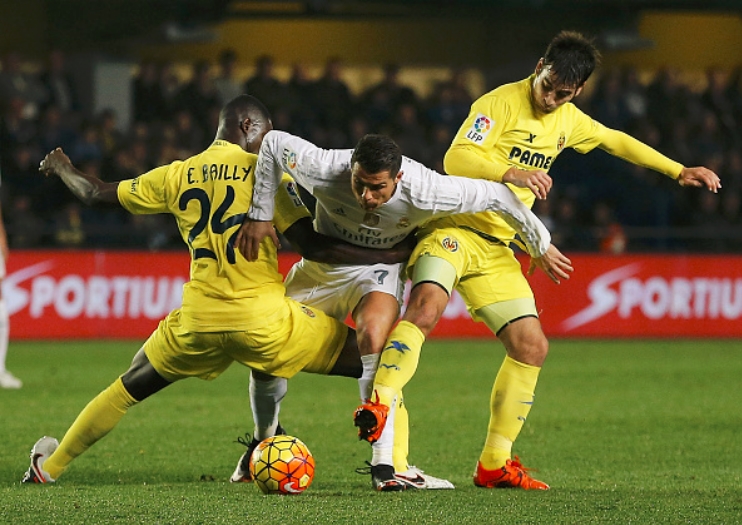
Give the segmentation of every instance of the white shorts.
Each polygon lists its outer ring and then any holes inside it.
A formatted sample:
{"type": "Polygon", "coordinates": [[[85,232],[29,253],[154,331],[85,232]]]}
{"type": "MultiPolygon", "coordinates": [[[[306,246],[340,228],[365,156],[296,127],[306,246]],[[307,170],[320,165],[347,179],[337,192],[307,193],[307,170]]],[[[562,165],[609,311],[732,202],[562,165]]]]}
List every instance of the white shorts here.
{"type": "Polygon", "coordinates": [[[290,269],[285,281],[287,295],[299,302],[323,311],[328,315],[342,321],[353,311],[363,296],[371,292],[382,292],[394,296],[401,308],[404,289],[404,264],[347,265],[325,264],[302,259],[290,269]]]}

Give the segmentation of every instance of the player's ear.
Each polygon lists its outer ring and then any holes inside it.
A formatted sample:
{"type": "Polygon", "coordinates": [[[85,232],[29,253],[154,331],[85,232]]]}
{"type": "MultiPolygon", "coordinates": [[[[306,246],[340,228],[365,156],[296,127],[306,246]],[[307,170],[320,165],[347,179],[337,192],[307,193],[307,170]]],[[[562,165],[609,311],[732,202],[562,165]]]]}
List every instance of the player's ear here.
{"type": "Polygon", "coordinates": [[[402,177],[404,173],[404,171],[402,170],[400,170],[396,177],[394,179],[395,182],[399,182],[399,181],[402,177]]]}
{"type": "Polygon", "coordinates": [[[538,76],[541,72],[543,68],[544,63],[544,59],[545,58],[541,57],[538,62],[535,69],[535,74],[538,76]]]}
{"type": "Polygon", "coordinates": [[[577,97],[582,91],[584,87],[585,83],[583,83],[579,85],[575,91],[573,98],[577,97]]]}
{"type": "Polygon", "coordinates": [[[250,118],[244,118],[240,123],[240,127],[241,131],[247,135],[249,133],[251,122],[252,122],[250,118]]]}

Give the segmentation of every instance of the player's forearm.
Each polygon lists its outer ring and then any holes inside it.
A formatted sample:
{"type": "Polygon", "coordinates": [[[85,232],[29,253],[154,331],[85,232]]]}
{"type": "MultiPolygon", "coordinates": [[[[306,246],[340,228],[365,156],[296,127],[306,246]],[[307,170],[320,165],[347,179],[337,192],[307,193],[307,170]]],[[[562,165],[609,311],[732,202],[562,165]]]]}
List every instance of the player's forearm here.
{"type": "Polygon", "coordinates": [[[638,165],[654,170],[674,179],[677,179],[683,169],[683,165],[665,156],[646,144],[622,132],[615,130],[607,129],[602,141],[600,148],[615,156],[638,165]]]}
{"type": "Polygon", "coordinates": [[[444,158],[444,170],[449,174],[471,178],[475,178],[491,180],[497,182],[502,182],[503,177],[510,167],[506,165],[495,163],[476,153],[468,147],[460,145],[453,145],[447,152],[444,158]]]}
{"type": "Polygon", "coordinates": [[[119,204],[117,192],[118,183],[107,183],[95,177],[86,174],[71,165],[56,170],[57,175],[70,190],[73,194],[87,205],[104,204],[119,204]]]}
{"type": "Polygon", "coordinates": [[[488,184],[489,200],[489,210],[497,212],[509,226],[516,230],[526,246],[528,253],[533,257],[539,257],[546,253],[551,243],[551,234],[540,219],[504,184],[488,184]]]}

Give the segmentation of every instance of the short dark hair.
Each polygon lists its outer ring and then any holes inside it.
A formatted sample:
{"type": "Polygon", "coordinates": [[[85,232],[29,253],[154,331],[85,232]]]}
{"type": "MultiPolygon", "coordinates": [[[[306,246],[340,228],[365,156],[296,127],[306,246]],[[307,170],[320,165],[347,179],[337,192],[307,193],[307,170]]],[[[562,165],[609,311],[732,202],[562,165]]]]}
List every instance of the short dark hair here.
{"type": "Polygon", "coordinates": [[[220,121],[232,120],[239,122],[248,117],[252,118],[256,115],[266,120],[270,120],[270,113],[260,100],[250,95],[242,94],[229,101],[222,109],[220,113],[220,121]]]}
{"type": "Polygon", "coordinates": [[[401,168],[402,158],[401,150],[394,140],[387,136],[375,134],[367,134],[358,141],[351,158],[351,166],[357,162],[367,173],[377,173],[388,170],[392,178],[398,174],[401,168]]]}
{"type": "Polygon", "coordinates": [[[590,77],[594,70],[600,62],[600,54],[592,41],[580,33],[572,31],[560,31],[549,44],[544,55],[544,66],[549,65],[559,81],[567,86],[580,86],[590,77]]]}

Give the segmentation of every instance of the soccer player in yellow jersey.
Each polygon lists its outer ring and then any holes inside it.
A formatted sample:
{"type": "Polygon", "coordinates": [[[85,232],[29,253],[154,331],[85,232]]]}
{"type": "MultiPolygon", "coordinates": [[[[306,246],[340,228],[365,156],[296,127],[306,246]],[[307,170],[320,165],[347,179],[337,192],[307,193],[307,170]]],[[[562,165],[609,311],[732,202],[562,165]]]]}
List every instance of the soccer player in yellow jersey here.
{"type": "MultiPolygon", "coordinates": [[[[264,136],[272,127],[268,111],[256,98],[243,94],[223,106],[215,140],[205,151],[188,159],[157,168],[131,180],[107,183],[78,171],[60,148],[48,154],[39,166],[42,174],[59,176],[69,189],[87,204],[101,203],[122,206],[133,214],[172,213],[191,254],[190,280],[184,285],[182,306],[167,316],[135,355],[129,369],[83,409],[60,443],[52,437],[42,437],[32,448],[30,468],[22,481],[33,483],[49,483],[59,478],[73,460],[113,429],[129,408],[176,381],[190,377],[213,380],[236,361],[261,374],[288,378],[300,371],[360,377],[361,364],[354,332],[341,322],[286,297],[282,276],[278,271],[276,249],[272,242],[263,243],[256,261],[248,263],[234,247],[235,237],[251,202],[257,152],[264,136]]],[[[310,215],[285,177],[276,201],[275,225],[292,239],[311,244],[315,253],[333,260],[332,246],[338,245],[346,259],[357,248],[313,232],[310,215]]],[[[384,256],[377,250],[362,250],[357,260],[384,256]]]]}
{"type": "MultiPolygon", "coordinates": [[[[389,336],[373,386],[379,404],[370,403],[357,409],[355,421],[373,432],[384,426],[386,408],[415,372],[423,342],[440,318],[453,288],[458,289],[474,319],[486,323],[504,345],[507,354],[495,380],[490,399],[490,420],[484,446],[474,473],[474,483],[481,487],[516,487],[546,490],[548,485],[531,477],[511,450],[531,408],[538,376],[548,351],[548,342],[542,330],[532,292],[509,245],[514,239],[514,230],[493,212],[470,215],[459,215],[433,220],[418,233],[419,242],[407,266],[413,285],[408,307],[400,323],[389,336]]],[[[599,53],[589,40],[575,32],[562,32],[554,38],[529,78],[499,87],[476,100],[445,157],[445,170],[451,174],[505,182],[530,207],[536,198],[545,199],[553,183],[547,172],[560,152],[568,146],[584,154],[597,147],[630,162],[653,169],[678,181],[681,186],[705,187],[715,193],[721,186],[717,175],[704,167],[686,168],[626,134],[610,129],[591,119],[570,102],[579,95],[598,62],[599,53]]]]}

